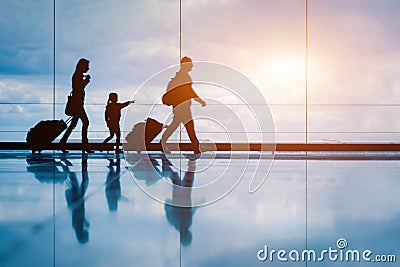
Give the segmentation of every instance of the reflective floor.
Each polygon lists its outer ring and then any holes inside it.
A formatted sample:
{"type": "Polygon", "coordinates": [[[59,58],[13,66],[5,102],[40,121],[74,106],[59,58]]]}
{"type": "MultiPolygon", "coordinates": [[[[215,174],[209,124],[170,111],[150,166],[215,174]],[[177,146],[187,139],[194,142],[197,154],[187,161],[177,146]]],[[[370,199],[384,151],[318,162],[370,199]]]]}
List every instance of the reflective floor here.
{"type": "Polygon", "coordinates": [[[0,153],[0,266],[343,266],[352,265],[397,266],[400,259],[400,178],[400,161],[397,156],[381,154],[373,157],[352,157],[348,155],[315,154],[311,157],[294,154],[278,154],[269,170],[269,160],[255,155],[250,156],[219,154],[194,161],[178,155],[165,159],[162,154],[142,155],[133,154],[118,158],[112,154],[98,153],[83,157],[79,154],[62,155],[49,153],[33,156],[29,153],[10,153],[0,153]],[[150,191],[163,183],[171,186],[193,187],[183,201],[178,199],[176,191],[150,191]],[[255,193],[249,194],[249,184],[256,170],[269,173],[265,181],[255,193]],[[224,180],[225,191],[217,192],[221,197],[198,192],[193,188],[206,188],[210,185],[219,185],[216,180],[224,180]],[[172,205],[175,198],[188,207],[176,207],[172,205]]]}

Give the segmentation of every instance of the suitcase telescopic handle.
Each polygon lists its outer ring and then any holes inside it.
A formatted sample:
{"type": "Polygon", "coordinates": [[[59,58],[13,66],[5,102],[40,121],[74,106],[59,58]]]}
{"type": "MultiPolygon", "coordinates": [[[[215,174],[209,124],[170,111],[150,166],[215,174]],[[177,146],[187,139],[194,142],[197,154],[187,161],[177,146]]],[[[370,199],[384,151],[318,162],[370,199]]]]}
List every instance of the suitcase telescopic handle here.
{"type": "Polygon", "coordinates": [[[70,121],[71,123],[71,121],[73,117],[74,116],[70,116],[65,122],[67,125],[70,121]]]}

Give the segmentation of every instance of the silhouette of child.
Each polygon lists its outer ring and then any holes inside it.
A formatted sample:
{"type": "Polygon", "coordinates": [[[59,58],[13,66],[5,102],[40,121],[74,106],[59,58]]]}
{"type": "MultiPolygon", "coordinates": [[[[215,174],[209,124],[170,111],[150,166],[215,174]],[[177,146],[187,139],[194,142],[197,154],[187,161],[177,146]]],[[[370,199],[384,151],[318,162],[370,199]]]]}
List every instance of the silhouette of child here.
{"type": "Polygon", "coordinates": [[[113,138],[114,134],[116,135],[116,153],[120,153],[121,152],[119,147],[120,145],[120,125],[119,125],[121,114],[121,109],[122,109],[126,107],[130,104],[134,103],[134,101],[127,101],[123,103],[118,103],[118,94],[116,93],[110,93],[109,96],[106,107],[105,114],[105,120],[107,124],[108,129],[109,127],[110,136],[105,139],[103,143],[107,143],[109,141],[113,138]]]}

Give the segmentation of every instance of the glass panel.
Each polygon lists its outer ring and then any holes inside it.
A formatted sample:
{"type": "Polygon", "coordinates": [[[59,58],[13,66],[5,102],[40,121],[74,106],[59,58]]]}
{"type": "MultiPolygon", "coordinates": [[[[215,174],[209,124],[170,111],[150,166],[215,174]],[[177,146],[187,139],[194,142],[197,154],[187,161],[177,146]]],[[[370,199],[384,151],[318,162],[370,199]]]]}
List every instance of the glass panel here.
{"type": "MultiPolygon", "coordinates": [[[[143,121],[150,115],[169,124],[172,108],[162,104],[160,98],[168,83],[179,67],[170,68],[155,87],[140,87],[153,75],[179,62],[180,30],[182,26],[182,55],[190,56],[195,61],[215,62],[238,71],[255,84],[267,101],[242,102],[253,91],[246,91],[241,95],[224,95],[221,84],[207,84],[194,65],[194,90],[207,101],[208,106],[192,105],[199,141],[245,141],[243,133],[252,142],[263,140],[259,135],[272,129],[258,129],[249,107],[260,114],[269,107],[273,116],[276,142],[305,142],[308,127],[308,142],[399,142],[400,123],[397,119],[400,93],[398,0],[356,0],[309,0],[309,51],[308,124],[306,128],[305,1],[292,0],[256,1],[182,1],[182,25],[179,21],[179,1],[101,1],[57,0],[53,14],[53,0],[3,0],[0,7],[0,141],[24,141],[28,130],[41,120],[66,119],[64,112],[67,96],[71,90],[71,78],[78,60],[83,57],[90,60],[91,81],[86,88],[85,108],[90,121],[89,134],[90,141],[101,141],[109,134],[103,116],[110,91],[118,93],[120,102],[135,99],[136,103],[123,110],[121,118],[122,141],[136,123],[143,121]],[[238,122],[228,115],[240,115],[246,127],[230,132],[217,123],[227,121],[233,126],[238,122]],[[53,101],[53,62],[56,66],[56,95],[53,101]],[[52,35],[54,14],[56,18],[56,35],[52,35]],[[56,40],[56,57],[52,57],[54,36],[56,40]]],[[[398,152],[383,153],[345,152],[278,152],[270,170],[268,153],[210,153],[195,161],[179,154],[170,155],[174,165],[162,153],[130,153],[123,156],[97,152],[93,155],[47,153],[33,155],[22,153],[0,153],[0,266],[126,265],[161,266],[252,266],[269,264],[256,259],[261,249],[292,251],[338,249],[339,241],[348,242],[348,249],[369,250],[384,255],[397,253],[400,242],[398,235],[399,207],[398,152]],[[162,180],[202,188],[224,177],[227,184],[240,176],[241,181],[219,200],[206,206],[177,209],[155,200],[141,190],[139,180],[150,187],[162,180]],[[253,194],[249,193],[250,179],[269,174],[263,186],[253,194]]],[[[320,262],[297,260],[288,263],[279,261],[276,251],[273,266],[321,266],[320,262]]],[[[183,197],[186,203],[196,203],[198,195],[189,190],[190,194],[178,196],[180,192],[171,190],[171,199],[183,197]]],[[[184,129],[181,137],[177,130],[169,141],[190,141],[184,129]]],[[[68,140],[81,141],[80,123],[68,140]]],[[[238,83],[237,77],[227,75],[232,86],[238,83]]],[[[354,262],[340,260],[340,265],[354,265],[354,262]]],[[[326,257],[323,265],[331,265],[326,257]]],[[[265,252],[260,256],[273,257],[265,252]]],[[[216,73],[204,72],[211,77],[216,73]]]]}
{"type": "Polygon", "coordinates": [[[20,134],[14,135],[14,131],[26,133],[29,129],[40,120],[53,118],[53,112],[50,105],[53,99],[53,0],[47,0],[42,1],[24,0],[18,1],[7,0],[0,2],[0,100],[1,141],[25,141],[20,134]]]}
{"type": "MultiPolygon", "coordinates": [[[[295,105],[286,109],[272,107],[272,114],[275,121],[276,131],[289,128],[291,132],[304,132],[305,118],[305,106],[298,108],[296,105],[304,103],[305,99],[305,7],[304,2],[292,0],[279,1],[183,1],[182,16],[182,45],[183,55],[187,55],[196,61],[208,61],[220,63],[233,68],[249,78],[257,87],[265,98],[267,103],[275,105],[295,105]]],[[[195,85],[194,88],[201,97],[214,99],[212,92],[202,91],[200,85],[195,85]]],[[[282,140],[282,136],[279,132],[276,137],[281,141],[304,141],[304,135],[293,135],[286,140],[282,140]]],[[[260,142],[260,138],[249,138],[254,142],[260,142]]],[[[265,111],[264,114],[255,114],[260,117],[266,116],[265,111]]],[[[251,90],[243,94],[252,95],[251,90]]],[[[198,131],[207,131],[204,127],[198,131]]],[[[193,69],[195,73],[196,64],[193,69]]]]}
{"type": "Polygon", "coordinates": [[[318,258],[322,258],[320,252],[330,247],[337,252],[331,255],[325,254],[322,261],[316,262],[310,262],[309,266],[333,265],[338,263],[342,266],[364,265],[363,252],[368,249],[372,252],[369,257],[373,263],[376,256],[385,255],[388,265],[390,265],[387,255],[395,255],[400,242],[398,235],[393,234],[397,229],[399,217],[399,201],[397,195],[399,188],[398,171],[400,166],[398,161],[337,161],[308,161],[308,247],[317,251],[318,258]],[[359,260],[352,258],[359,255],[359,260]]]}
{"type": "MultiPolygon", "coordinates": [[[[145,1],[99,1],[95,3],[89,2],[58,0],[57,5],[57,49],[56,60],[57,82],[57,102],[61,104],[57,111],[57,117],[65,117],[63,109],[68,95],[71,91],[71,78],[78,60],[85,57],[90,61],[89,72],[91,79],[85,90],[86,94],[85,101],[86,111],[90,121],[89,132],[89,138],[94,139],[107,137],[107,130],[104,119],[104,112],[109,92],[115,92],[119,94],[118,101],[122,102],[133,99],[135,93],[143,82],[157,72],[178,62],[179,52],[179,3],[170,1],[157,3],[145,1]],[[95,133],[101,130],[106,131],[101,134],[95,133]]],[[[134,124],[142,120],[141,116],[134,116],[130,122],[134,124]]],[[[136,99],[136,104],[148,104],[145,99],[136,99]]],[[[165,86],[169,82],[165,80],[165,86]]],[[[156,88],[155,92],[161,89],[156,88]]]]}
{"type": "MultiPolygon", "coordinates": [[[[398,14],[399,2],[395,0],[383,1],[345,1],[324,0],[320,1],[309,1],[309,52],[310,56],[309,104],[342,104],[347,105],[325,108],[311,108],[309,119],[310,131],[324,131],[328,128],[332,131],[345,131],[370,132],[370,135],[359,135],[352,137],[335,135],[332,139],[344,139],[348,141],[399,141],[395,134],[385,135],[374,135],[380,132],[398,132],[399,128],[398,122],[394,120],[398,111],[400,97],[398,68],[400,61],[400,51],[398,37],[400,26],[398,22],[398,14]],[[365,105],[365,107],[353,108],[347,106],[355,105],[365,105]],[[377,107],[373,105],[383,105],[377,107]]],[[[311,141],[320,141],[320,135],[310,134],[311,141]]]]}
{"type": "Polygon", "coordinates": [[[392,118],[397,118],[399,106],[352,106],[315,106],[309,107],[309,114],[312,119],[309,125],[309,135],[311,139],[316,142],[374,142],[378,143],[399,142],[400,124],[398,121],[391,123],[387,122],[392,118]]]}

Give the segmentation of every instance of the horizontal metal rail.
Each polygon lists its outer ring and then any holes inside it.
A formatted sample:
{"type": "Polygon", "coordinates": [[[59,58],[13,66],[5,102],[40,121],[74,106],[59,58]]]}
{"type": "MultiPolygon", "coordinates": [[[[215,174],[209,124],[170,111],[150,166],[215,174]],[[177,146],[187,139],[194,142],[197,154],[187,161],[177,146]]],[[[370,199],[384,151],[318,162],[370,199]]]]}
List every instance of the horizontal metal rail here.
{"type": "MultiPolygon", "coordinates": [[[[201,143],[201,151],[317,151],[361,151],[369,152],[367,151],[400,151],[400,143],[325,143],[279,143],[275,144],[263,143],[201,143]]],[[[68,150],[82,150],[83,146],[82,143],[68,143],[62,146],[58,143],[53,143],[40,145],[40,147],[31,147],[25,142],[0,142],[0,150],[9,150],[13,151],[20,150],[59,150],[63,149],[68,150]]],[[[190,143],[169,143],[167,145],[170,151],[190,151],[194,149],[190,143]]],[[[104,151],[111,151],[115,149],[116,143],[110,143],[104,144],[102,143],[89,143],[91,150],[104,151]]],[[[161,151],[163,147],[158,143],[152,143],[147,145],[145,150],[150,151],[161,151]]],[[[125,151],[135,151],[134,147],[129,144],[122,144],[125,151]]]]}

